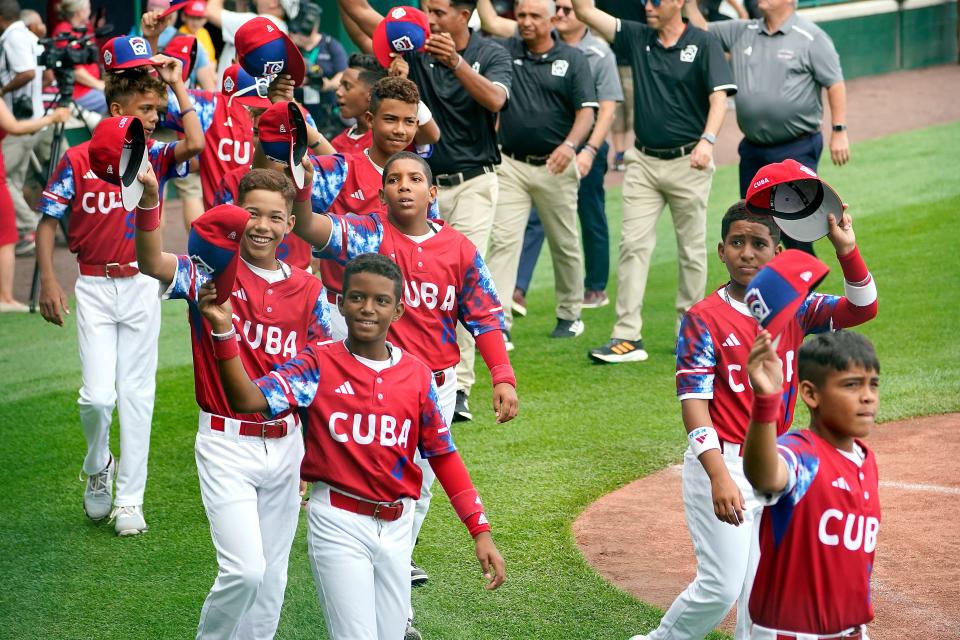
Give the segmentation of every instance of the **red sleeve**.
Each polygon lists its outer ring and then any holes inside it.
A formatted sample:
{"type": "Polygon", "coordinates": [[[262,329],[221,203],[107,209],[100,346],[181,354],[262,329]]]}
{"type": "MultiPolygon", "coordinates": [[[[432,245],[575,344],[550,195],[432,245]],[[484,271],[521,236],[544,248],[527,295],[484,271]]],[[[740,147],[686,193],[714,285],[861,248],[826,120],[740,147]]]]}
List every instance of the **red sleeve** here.
{"type": "Polygon", "coordinates": [[[490,525],[485,515],[482,503],[462,459],[456,451],[428,458],[431,467],[444,490],[450,498],[451,504],[458,516],[464,523],[472,537],[491,529],[490,525]]]}
{"type": "Polygon", "coordinates": [[[494,386],[503,382],[508,383],[515,387],[517,386],[516,378],[508,357],[502,333],[501,331],[487,331],[475,337],[476,345],[483,359],[491,373],[492,382],[494,386]]]}
{"type": "Polygon", "coordinates": [[[878,312],[878,303],[870,274],[857,247],[851,251],[843,256],[838,256],[838,260],[841,266],[848,293],[848,297],[841,298],[834,310],[832,316],[833,328],[838,329],[856,326],[875,318],[878,312]],[[864,300],[851,300],[849,296],[853,296],[851,288],[872,290],[875,294],[864,300]]]}
{"type": "Polygon", "coordinates": [[[856,285],[861,284],[865,284],[870,276],[869,272],[863,260],[858,248],[855,246],[853,250],[843,256],[838,256],[838,260],[841,266],[844,278],[848,282],[856,285]]]}

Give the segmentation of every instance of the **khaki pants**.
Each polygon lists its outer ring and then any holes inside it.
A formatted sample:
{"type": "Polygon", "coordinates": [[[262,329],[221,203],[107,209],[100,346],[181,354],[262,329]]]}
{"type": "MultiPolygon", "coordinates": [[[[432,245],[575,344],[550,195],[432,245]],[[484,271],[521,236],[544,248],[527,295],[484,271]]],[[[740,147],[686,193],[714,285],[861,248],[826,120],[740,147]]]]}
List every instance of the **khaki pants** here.
{"type": "Polygon", "coordinates": [[[26,202],[23,195],[23,189],[30,163],[30,155],[36,145],[39,136],[35,134],[21,136],[13,135],[6,136],[2,143],[2,149],[6,170],[6,182],[14,206],[16,217],[16,224],[19,235],[36,230],[39,214],[33,211],[26,202]]]}
{"type": "Polygon", "coordinates": [[[532,205],[536,207],[550,247],[555,279],[556,317],[565,320],[579,319],[583,297],[583,262],[580,245],[577,209],[579,178],[573,160],[562,175],[551,175],[545,166],[537,166],[517,161],[505,156],[497,171],[500,177],[500,193],[497,205],[487,262],[502,303],[507,326],[512,324],[512,296],[515,285],[525,229],[532,205]]]}
{"type": "MultiPolygon", "coordinates": [[[[474,178],[454,187],[438,187],[439,208],[441,216],[451,227],[462,233],[476,245],[481,255],[485,253],[493,221],[493,213],[498,197],[498,179],[496,173],[488,173],[474,178]]],[[[474,368],[475,356],[475,340],[459,323],[457,329],[457,340],[461,356],[461,360],[456,369],[457,381],[457,389],[469,392],[475,380],[474,368]]]]}
{"type": "Polygon", "coordinates": [[[643,301],[652,254],[656,241],[656,224],[666,204],[670,206],[678,247],[678,292],[676,298],[676,311],[679,317],[703,297],[706,283],[706,208],[715,165],[701,171],[690,167],[689,156],[668,160],[661,160],[642,154],[633,147],[625,153],[626,169],[623,186],[623,216],[618,267],[617,320],[612,332],[612,338],[634,340],[641,338],[643,301]]]}

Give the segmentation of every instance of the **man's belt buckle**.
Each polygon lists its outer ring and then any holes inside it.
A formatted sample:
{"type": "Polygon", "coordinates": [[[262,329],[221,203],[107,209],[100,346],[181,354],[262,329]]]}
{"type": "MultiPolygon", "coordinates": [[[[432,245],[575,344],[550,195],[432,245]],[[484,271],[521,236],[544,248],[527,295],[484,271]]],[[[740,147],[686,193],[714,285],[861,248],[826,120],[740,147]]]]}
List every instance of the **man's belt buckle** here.
{"type": "Polygon", "coordinates": [[[104,276],[107,278],[115,278],[111,274],[111,268],[115,268],[119,271],[122,265],[116,262],[111,262],[113,263],[108,263],[104,265],[104,276]]]}

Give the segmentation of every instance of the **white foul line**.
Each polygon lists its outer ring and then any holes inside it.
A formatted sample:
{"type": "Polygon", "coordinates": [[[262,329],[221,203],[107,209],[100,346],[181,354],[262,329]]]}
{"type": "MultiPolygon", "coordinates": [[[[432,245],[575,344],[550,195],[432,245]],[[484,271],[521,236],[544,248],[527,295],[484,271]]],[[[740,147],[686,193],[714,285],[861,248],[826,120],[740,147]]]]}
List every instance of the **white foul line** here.
{"type": "Polygon", "coordinates": [[[960,487],[949,487],[945,486],[928,484],[891,481],[880,481],[880,487],[896,489],[920,491],[944,494],[953,495],[960,495],[960,487]]]}

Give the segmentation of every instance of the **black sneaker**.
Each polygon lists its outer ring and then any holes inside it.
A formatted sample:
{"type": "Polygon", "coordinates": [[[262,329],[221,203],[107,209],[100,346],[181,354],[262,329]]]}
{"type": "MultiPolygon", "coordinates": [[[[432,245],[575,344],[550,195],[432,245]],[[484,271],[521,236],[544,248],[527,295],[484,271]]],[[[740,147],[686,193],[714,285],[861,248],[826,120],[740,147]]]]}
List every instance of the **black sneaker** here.
{"type": "Polygon", "coordinates": [[[555,327],[551,334],[551,338],[571,338],[579,336],[584,332],[585,326],[581,319],[569,320],[558,319],[555,327]]]}
{"type": "Polygon", "coordinates": [[[454,409],[453,421],[455,422],[472,421],[472,416],[468,404],[468,395],[462,390],[458,390],[456,394],[455,411],[454,409]]]}
{"type": "Polygon", "coordinates": [[[511,336],[509,330],[504,329],[502,332],[506,351],[509,352],[514,350],[514,344],[512,343],[511,336]]]}
{"type": "Polygon", "coordinates": [[[593,349],[588,354],[590,358],[597,362],[612,363],[617,363],[643,361],[648,360],[648,353],[645,351],[642,339],[636,341],[616,339],[611,339],[605,346],[593,349]]]}
{"type": "Polygon", "coordinates": [[[421,568],[411,560],[411,586],[419,586],[426,583],[429,578],[429,576],[426,571],[421,568]]]}

